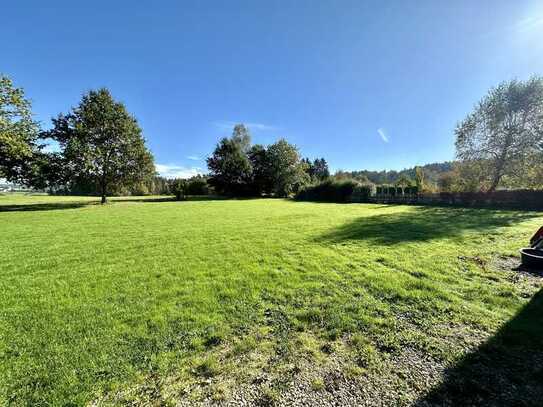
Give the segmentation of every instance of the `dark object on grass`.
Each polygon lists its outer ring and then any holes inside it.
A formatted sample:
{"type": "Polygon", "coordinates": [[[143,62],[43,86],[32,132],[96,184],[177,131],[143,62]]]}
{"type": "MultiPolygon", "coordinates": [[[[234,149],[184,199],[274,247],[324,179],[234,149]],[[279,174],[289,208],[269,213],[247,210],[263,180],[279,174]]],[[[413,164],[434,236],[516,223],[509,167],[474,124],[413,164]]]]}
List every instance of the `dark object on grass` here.
{"type": "Polygon", "coordinates": [[[543,226],[531,237],[530,242],[531,248],[524,248],[520,250],[521,256],[522,265],[529,267],[538,268],[543,269],[543,226]]]}
{"type": "Polygon", "coordinates": [[[520,250],[521,254],[521,261],[524,266],[541,269],[543,269],[543,250],[541,250],[530,248],[524,248],[520,250]]]}
{"type": "Polygon", "coordinates": [[[532,248],[536,248],[542,244],[543,240],[543,225],[532,237],[530,240],[530,244],[532,248]]]}

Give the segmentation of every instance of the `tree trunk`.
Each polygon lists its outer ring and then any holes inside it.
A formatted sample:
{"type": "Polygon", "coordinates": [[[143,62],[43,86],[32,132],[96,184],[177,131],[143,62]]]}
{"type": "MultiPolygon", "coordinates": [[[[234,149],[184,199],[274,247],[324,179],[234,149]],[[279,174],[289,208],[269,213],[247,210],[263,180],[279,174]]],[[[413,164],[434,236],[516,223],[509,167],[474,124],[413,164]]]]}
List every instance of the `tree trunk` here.
{"type": "Polygon", "coordinates": [[[494,192],[496,189],[499,183],[501,177],[495,176],[487,192],[494,192]]]}
{"type": "Polygon", "coordinates": [[[106,182],[103,180],[101,184],[101,204],[105,204],[107,202],[106,191],[106,182]]]}
{"type": "Polygon", "coordinates": [[[505,160],[506,154],[502,154],[496,164],[496,168],[495,168],[490,187],[488,191],[489,192],[494,192],[498,186],[501,179],[503,175],[503,169],[505,164],[505,160]]]}

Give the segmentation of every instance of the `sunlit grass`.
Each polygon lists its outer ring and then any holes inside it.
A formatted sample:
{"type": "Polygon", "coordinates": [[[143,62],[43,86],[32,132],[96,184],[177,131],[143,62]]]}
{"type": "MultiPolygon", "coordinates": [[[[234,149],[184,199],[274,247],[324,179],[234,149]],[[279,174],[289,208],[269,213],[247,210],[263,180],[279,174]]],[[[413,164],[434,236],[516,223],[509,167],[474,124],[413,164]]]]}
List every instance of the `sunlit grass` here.
{"type": "MultiPolygon", "coordinates": [[[[281,375],[288,361],[307,360],[316,365],[325,364],[332,353],[341,355],[347,373],[359,375],[377,368],[387,356],[409,346],[443,361],[460,358],[473,332],[489,335],[518,311],[539,288],[534,282],[513,282],[514,272],[498,267],[495,260],[513,257],[543,220],[542,214],[470,209],[425,208],[404,206],[320,204],[273,200],[166,202],[157,199],[114,199],[106,206],[97,205],[96,198],[0,195],[0,401],[17,404],[87,402],[94,400],[173,400],[183,397],[207,397],[202,393],[188,394],[182,390],[213,377],[224,378],[211,386],[212,398],[227,397],[230,388],[247,381],[264,369],[281,375]]],[[[322,389],[322,382],[315,378],[315,390],[322,389]]],[[[281,387],[270,389],[272,398],[281,387]]]]}

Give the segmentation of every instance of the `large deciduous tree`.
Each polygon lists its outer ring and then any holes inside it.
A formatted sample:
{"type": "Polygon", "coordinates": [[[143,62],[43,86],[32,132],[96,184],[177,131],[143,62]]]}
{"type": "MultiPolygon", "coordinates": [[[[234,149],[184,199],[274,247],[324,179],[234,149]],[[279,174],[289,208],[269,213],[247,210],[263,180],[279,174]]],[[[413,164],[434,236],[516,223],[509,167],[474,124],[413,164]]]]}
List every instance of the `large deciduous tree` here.
{"type": "Polygon", "coordinates": [[[259,196],[263,194],[271,194],[273,191],[273,180],[268,152],[266,148],[262,145],[258,144],[251,147],[248,153],[248,156],[252,166],[252,177],[251,179],[252,191],[254,195],[259,196]]]}
{"type": "Polygon", "coordinates": [[[511,186],[523,186],[529,183],[527,169],[532,168],[540,159],[542,152],[540,147],[543,142],[543,78],[535,77],[527,81],[514,80],[502,83],[491,90],[478,104],[472,113],[456,127],[456,148],[458,158],[471,163],[477,162],[484,180],[482,188],[492,192],[505,181],[511,186]]]}
{"type": "Polygon", "coordinates": [[[20,88],[16,88],[7,76],[0,75],[0,178],[4,177],[9,180],[21,182],[25,180],[25,173],[34,154],[39,151],[39,145],[37,144],[39,127],[32,117],[30,101],[25,98],[24,91],[20,88]]]}
{"type": "Polygon", "coordinates": [[[66,115],[61,114],[53,120],[53,129],[46,135],[58,141],[62,150],[66,168],[70,181],[77,183],[90,183],[97,186],[101,198],[101,202],[105,204],[108,195],[122,188],[128,188],[154,175],[155,171],[152,155],[146,147],[142,131],[134,117],[128,112],[123,104],[114,100],[107,89],[100,89],[83,95],[81,102],[66,115]]]}
{"type": "Polygon", "coordinates": [[[267,148],[267,153],[273,185],[275,195],[285,197],[296,192],[302,186],[309,182],[309,176],[305,170],[306,166],[302,162],[298,151],[296,147],[290,144],[286,140],[282,139],[267,148]]]}
{"type": "Polygon", "coordinates": [[[217,145],[213,153],[207,160],[207,165],[210,171],[210,177],[209,182],[215,189],[219,193],[230,195],[243,195],[247,194],[252,174],[252,166],[247,154],[250,147],[250,134],[244,125],[236,125],[231,138],[222,138],[217,145]]]}

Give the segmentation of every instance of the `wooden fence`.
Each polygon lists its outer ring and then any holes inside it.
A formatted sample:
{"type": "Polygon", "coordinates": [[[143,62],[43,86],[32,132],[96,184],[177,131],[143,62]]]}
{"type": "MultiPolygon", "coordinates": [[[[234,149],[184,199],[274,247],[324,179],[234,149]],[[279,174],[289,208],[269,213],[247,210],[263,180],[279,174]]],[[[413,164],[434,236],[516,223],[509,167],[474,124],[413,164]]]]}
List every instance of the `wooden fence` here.
{"type": "Polygon", "coordinates": [[[379,203],[407,204],[430,205],[443,205],[469,207],[482,207],[512,209],[539,210],[543,210],[543,190],[503,190],[486,193],[481,192],[475,193],[444,193],[396,194],[394,195],[381,193],[377,193],[369,197],[370,202],[379,203]]]}

